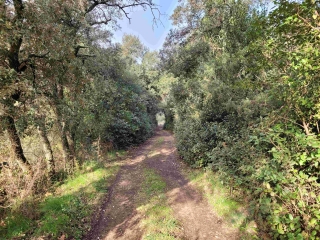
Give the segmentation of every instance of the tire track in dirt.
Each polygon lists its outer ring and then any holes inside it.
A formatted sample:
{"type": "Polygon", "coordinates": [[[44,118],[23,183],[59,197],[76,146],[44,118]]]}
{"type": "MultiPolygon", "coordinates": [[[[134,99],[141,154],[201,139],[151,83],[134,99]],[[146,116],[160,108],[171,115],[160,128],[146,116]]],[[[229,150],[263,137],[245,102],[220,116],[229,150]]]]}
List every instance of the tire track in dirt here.
{"type": "Polygon", "coordinates": [[[92,224],[92,228],[83,239],[87,240],[102,239],[124,239],[129,240],[142,239],[144,230],[140,228],[139,223],[143,218],[136,208],[147,203],[141,201],[138,196],[143,180],[143,169],[146,167],[153,169],[163,178],[167,185],[166,194],[170,206],[174,212],[174,217],[179,221],[181,228],[181,235],[177,236],[178,238],[191,240],[200,239],[227,239],[229,240],[238,239],[238,232],[224,224],[213,212],[206,199],[203,198],[201,193],[189,184],[188,180],[181,174],[182,164],[178,159],[178,156],[176,151],[174,138],[170,132],[158,129],[155,136],[131,152],[121,168],[112,187],[109,188],[108,194],[92,224]]]}

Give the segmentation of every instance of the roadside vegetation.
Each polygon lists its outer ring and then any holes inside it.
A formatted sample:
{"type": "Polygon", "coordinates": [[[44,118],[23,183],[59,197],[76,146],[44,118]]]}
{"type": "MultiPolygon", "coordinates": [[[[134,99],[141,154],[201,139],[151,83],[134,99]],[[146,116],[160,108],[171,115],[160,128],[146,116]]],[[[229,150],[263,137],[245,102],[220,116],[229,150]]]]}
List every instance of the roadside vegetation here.
{"type": "MultiPolygon", "coordinates": [[[[151,0],[98,1],[94,0],[44,1],[0,0],[0,231],[7,239],[33,237],[56,238],[62,236],[79,238],[88,226],[87,219],[95,204],[92,195],[103,193],[117,170],[117,163],[104,163],[107,152],[119,152],[143,142],[154,133],[158,121],[175,134],[178,152],[182,159],[195,169],[204,168],[213,172],[203,174],[195,171],[192,178],[197,184],[211,189],[206,195],[219,214],[233,221],[248,223],[242,230],[259,238],[320,240],[320,84],[319,77],[320,9],[318,1],[274,1],[271,6],[268,2],[239,0],[181,0],[171,17],[174,24],[160,52],[148,50],[136,36],[124,35],[121,43],[112,44],[110,40],[120,18],[130,18],[130,10],[139,7],[152,12],[155,19],[159,16],[156,4],[151,0]],[[240,205],[232,199],[247,200],[248,214],[236,216],[240,205]],[[229,195],[222,189],[228,189],[229,195]]],[[[156,196],[164,197],[164,187],[155,174],[147,171],[148,186],[144,186],[144,195],[161,208],[166,220],[171,211],[156,196]]],[[[152,226],[157,226],[156,210],[151,206],[139,209],[149,217],[144,221],[149,235],[155,234],[152,226]]],[[[168,217],[168,226],[163,228],[163,237],[172,238],[177,223],[168,217]]]]}
{"type": "Polygon", "coordinates": [[[16,204],[9,214],[3,219],[0,228],[1,239],[24,239],[43,238],[48,239],[67,238],[80,239],[83,235],[90,227],[94,211],[97,211],[102,200],[108,192],[108,188],[112,183],[120,167],[116,161],[107,163],[94,161],[88,161],[82,165],[82,169],[75,172],[72,177],[69,177],[59,184],[53,186],[47,191],[45,195],[38,199],[35,199],[31,196],[16,204]]]}
{"type": "Polygon", "coordinates": [[[319,72],[319,3],[315,1],[275,1],[272,5],[264,2],[240,1],[213,1],[209,0],[197,1],[186,0],[181,2],[172,16],[175,27],[170,33],[160,53],[162,66],[171,84],[164,95],[165,99],[166,128],[173,129],[177,142],[178,151],[183,160],[195,168],[204,168],[211,169],[219,179],[216,183],[222,183],[225,188],[231,189],[235,198],[244,198],[252,204],[254,218],[260,233],[275,239],[320,239],[320,200],[319,149],[320,145],[319,130],[319,93],[320,89],[319,72]]]}
{"type": "MultiPolygon", "coordinates": [[[[152,135],[157,124],[156,120],[159,98],[151,85],[158,73],[155,68],[157,61],[156,53],[148,50],[136,36],[125,35],[121,43],[111,44],[110,40],[117,21],[126,15],[134,1],[116,1],[111,5],[106,1],[101,2],[76,0],[72,1],[57,0],[53,1],[39,1],[6,0],[0,2],[0,228],[6,239],[15,238],[27,238],[34,236],[57,239],[62,236],[80,238],[85,228],[87,218],[91,212],[92,196],[104,191],[104,186],[110,183],[110,176],[118,169],[111,164],[104,166],[99,163],[106,160],[108,152],[120,152],[132,146],[143,142],[152,135]]],[[[140,1],[135,5],[155,12],[156,6],[151,1],[140,1]]]]}

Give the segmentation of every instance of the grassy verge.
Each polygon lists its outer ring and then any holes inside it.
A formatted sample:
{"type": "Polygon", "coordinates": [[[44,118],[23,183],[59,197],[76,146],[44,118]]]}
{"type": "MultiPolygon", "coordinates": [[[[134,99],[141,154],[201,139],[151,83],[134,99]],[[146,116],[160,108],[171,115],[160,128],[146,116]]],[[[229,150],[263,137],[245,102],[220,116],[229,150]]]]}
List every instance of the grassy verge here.
{"type": "Polygon", "coordinates": [[[141,214],[141,215],[145,216],[141,223],[142,227],[145,231],[143,239],[153,239],[166,240],[175,239],[179,232],[179,226],[177,220],[173,216],[173,211],[167,203],[165,192],[166,184],[156,172],[150,169],[146,168],[143,173],[145,180],[143,185],[141,194],[141,198],[146,200],[147,204],[141,206],[137,209],[141,214]]]}
{"type": "Polygon", "coordinates": [[[109,161],[113,161],[121,159],[126,156],[128,152],[124,150],[120,150],[116,151],[110,151],[106,153],[106,159],[109,161]]]}
{"type": "Polygon", "coordinates": [[[230,195],[230,190],[223,186],[214,172],[196,169],[184,170],[187,177],[191,182],[193,184],[202,191],[205,196],[215,212],[225,221],[231,226],[240,230],[241,235],[240,239],[258,239],[257,234],[256,225],[254,221],[250,218],[244,199],[236,199],[230,195]]]}
{"type": "Polygon", "coordinates": [[[104,196],[108,187],[112,182],[120,167],[116,163],[106,164],[93,161],[84,163],[84,167],[59,186],[55,186],[52,192],[37,200],[33,199],[26,199],[14,209],[7,216],[0,224],[0,239],[21,239],[44,238],[57,239],[62,236],[66,238],[81,239],[81,237],[90,225],[90,219],[94,209],[100,201],[102,196],[104,196]]]}

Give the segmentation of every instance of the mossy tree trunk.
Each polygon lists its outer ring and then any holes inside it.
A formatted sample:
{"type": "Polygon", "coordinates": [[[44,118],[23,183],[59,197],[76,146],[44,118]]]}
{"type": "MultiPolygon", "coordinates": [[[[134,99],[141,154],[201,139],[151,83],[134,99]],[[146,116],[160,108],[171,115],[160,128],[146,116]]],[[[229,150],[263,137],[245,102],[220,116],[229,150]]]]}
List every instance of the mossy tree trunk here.
{"type": "Polygon", "coordinates": [[[11,146],[12,151],[15,159],[20,167],[24,172],[27,172],[32,175],[32,170],[31,165],[27,160],[24,154],[19,135],[16,128],[14,119],[10,116],[4,116],[3,118],[3,122],[5,126],[10,140],[11,146]]]}
{"type": "Polygon", "coordinates": [[[43,116],[39,116],[38,118],[37,116],[37,125],[38,133],[42,143],[42,147],[44,152],[47,165],[47,169],[50,180],[51,178],[52,180],[55,174],[55,163],[53,155],[53,153],[50,142],[49,141],[45,125],[45,119],[43,116]]]}

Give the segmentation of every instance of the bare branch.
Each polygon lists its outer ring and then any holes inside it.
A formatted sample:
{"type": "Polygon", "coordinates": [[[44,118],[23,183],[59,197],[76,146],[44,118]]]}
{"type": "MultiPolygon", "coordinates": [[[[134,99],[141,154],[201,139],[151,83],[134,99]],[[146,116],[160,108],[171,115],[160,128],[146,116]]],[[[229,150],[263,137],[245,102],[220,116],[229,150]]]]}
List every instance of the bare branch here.
{"type": "Polygon", "coordinates": [[[114,7],[118,8],[123,11],[125,12],[124,9],[127,8],[140,6],[145,7],[149,7],[151,8],[156,5],[149,2],[141,2],[123,5],[122,5],[118,3],[109,3],[109,1],[107,0],[102,1],[98,1],[94,0],[92,5],[86,10],[86,14],[89,13],[95,9],[98,5],[102,5],[108,7],[114,7]]]}
{"type": "Polygon", "coordinates": [[[296,15],[306,24],[311,28],[314,30],[319,31],[320,29],[319,27],[315,27],[306,19],[299,15],[299,13],[296,15]]]}
{"type": "MultiPolygon", "coordinates": [[[[96,9],[100,6],[108,7],[112,8],[116,8],[121,12],[122,12],[127,19],[131,22],[131,19],[129,15],[129,12],[126,11],[127,8],[139,7],[139,6],[145,9],[149,8],[153,16],[153,22],[157,27],[157,22],[160,21],[161,12],[160,11],[157,7],[158,6],[151,2],[153,1],[147,0],[142,1],[140,0],[134,0],[133,3],[118,3],[112,2],[109,0],[95,0],[91,1],[91,4],[86,11],[86,14],[88,14],[96,9]],[[157,17],[155,12],[157,11],[159,16],[157,17]]],[[[96,24],[106,24],[111,21],[112,21],[111,17],[106,17],[104,12],[104,20],[101,19],[94,22],[96,24]]]]}
{"type": "Polygon", "coordinates": [[[86,14],[90,13],[91,11],[95,9],[95,7],[99,5],[99,2],[97,1],[93,1],[93,2],[86,11],[86,14]]]}
{"type": "Polygon", "coordinates": [[[83,58],[84,59],[90,57],[96,57],[96,55],[82,54],[78,54],[77,57],[79,58],[83,58]]]}
{"type": "Polygon", "coordinates": [[[47,56],[50,52],[48,51],[49,52],[40,55],[38,54],[29,54],[27,58],[21,61],[21,64],[28,62],[33,58],[46,58],[47,56]]]}
{"type": "Polygon", "coordinates": [[[75,47],[75,56],[77,57],[80,50],[80,49],[85,48],[89,48],[85,46],[81,46],[79,45],[75,47]]]}
{"type": "Polygon", "coordinates": [[[108,24],[111,20],[112,19],[108,19],[106,20],[98,21],[90,22],[89,25],[91,26],[103,24],[108,24]]]}
{"type": "Polygon", "coordinates": [[[39,55],[37,54],[30,54],[28,57],[28,59],[35,58],[44,58],[51,52],[48,51],[47,53],[39,55]]]}
{"type": "Polygon", "coordinates": [[[88,22],[90,26],[103,24],[107,24],[111,21],[112,21],[111,17],[107,17],[106,13],[105,12],[101,7],[97,6],[98,10],[99,9],[102,16],[99,15],[95,21],[90,20],[89,22],[88,20],[88,22]]]}
{"type": "Polygon", "coordinates": [[[90,57],[96,57],[96,55],[84,54],[79,54],[80,49],[85,49],[90,47],[85,46],[81,46],[79,45],[75,47],[75,55],[77,58],[81,58],[84,59],[90,57]]]}

